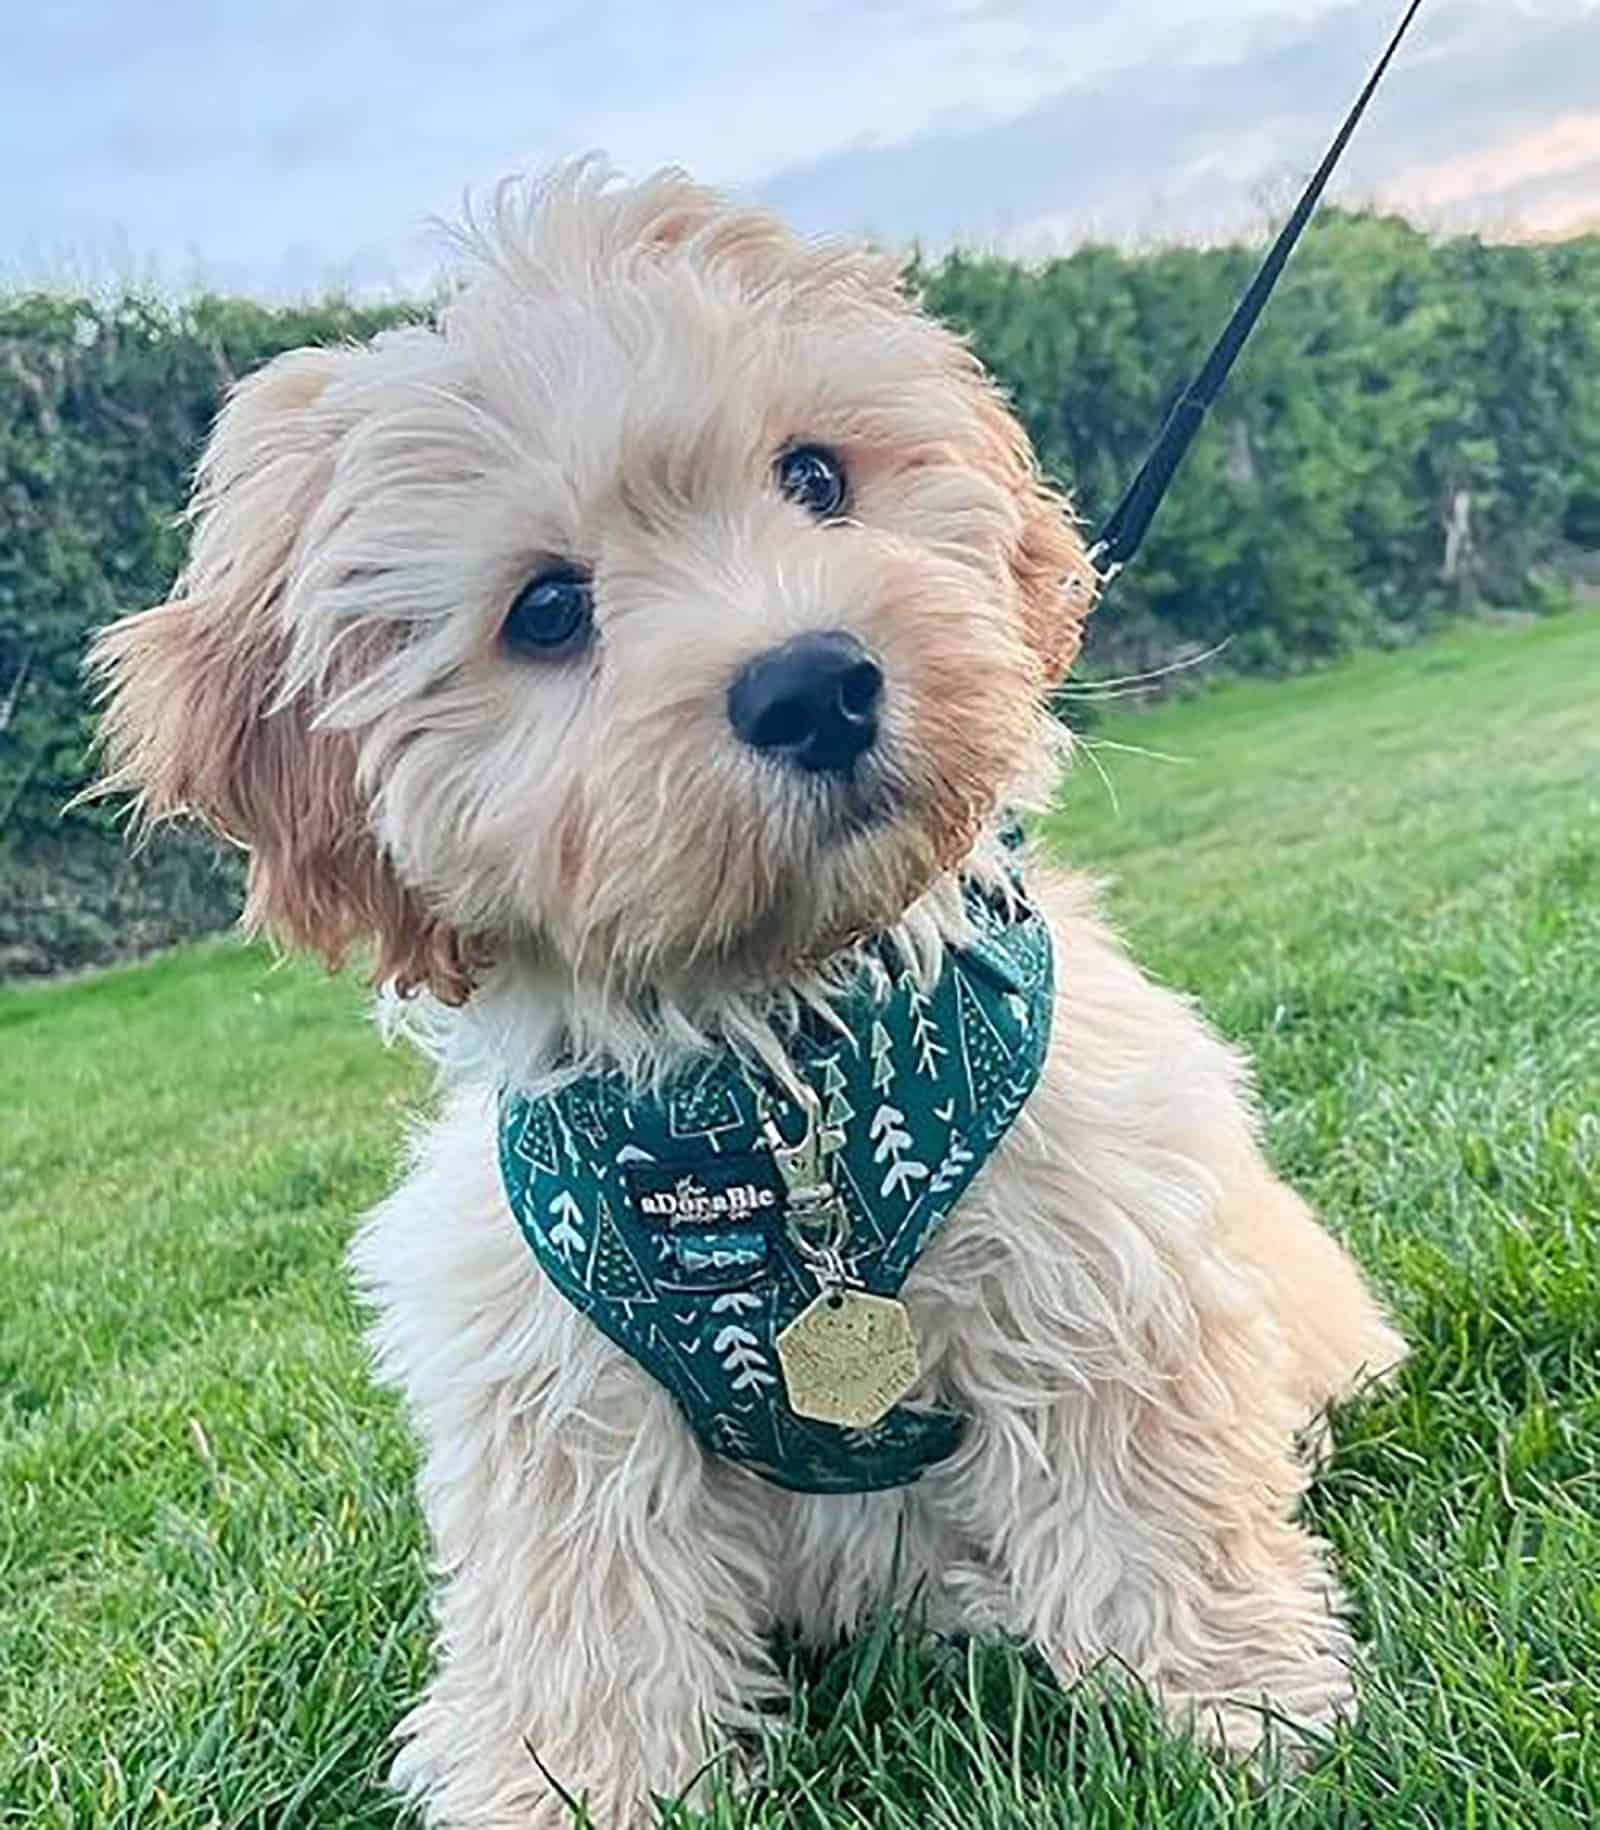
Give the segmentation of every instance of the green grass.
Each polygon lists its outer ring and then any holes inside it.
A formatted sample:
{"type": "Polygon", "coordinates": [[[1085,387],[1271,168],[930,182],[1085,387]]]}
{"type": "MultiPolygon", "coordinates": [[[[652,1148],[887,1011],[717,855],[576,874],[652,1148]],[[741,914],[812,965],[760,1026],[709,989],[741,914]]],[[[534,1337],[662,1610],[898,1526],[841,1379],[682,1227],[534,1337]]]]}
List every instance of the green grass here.
{"type": "MultiPolygon", "coordinates": [[[[1399,1387],[1339,1420],[1339,1453],[1310,1501],[1356,1595],[1369,1664],[1364,1714],[1305,1775],[1258,1783],[1161,1734],[1138,1700],[1058,1691],[1027,1661],[1002,1650],[937,1652],[891,1632],[800,1668],[796,1719],[769,1792],[718,1807],[719,1826],[1323,1826],[1579,1826],[1600,1813],[1600,625],[1577,614],[1532,626],[1466,629],[1425,647],[1278,686],[1242,685],[1094,730],[1121,806],[1080,766],[1051,830],[1063,853],[1114,878],[1113,906],[1149,966],[1189,990],[1256,1056],[1276,1159],[1327,1211],[1391,1296],[1417,1352],[1399,1387]],[[1167,751],[1179,764],[1128,754],[1113,742],[1167,751]]],[[[0,1824],[46,1830],[96,1826],[374,1827],[396,1821],[376,1783],[387,1732],[428,1665],[422,1554],[408,1489],[410,1450],[393,1408],[368,1385],[338,1259],[355,1212],[386,1188],[422,1074],[365,1028],[356,990],[219,942],[93,978],[0,993],[0,1824]]]]}

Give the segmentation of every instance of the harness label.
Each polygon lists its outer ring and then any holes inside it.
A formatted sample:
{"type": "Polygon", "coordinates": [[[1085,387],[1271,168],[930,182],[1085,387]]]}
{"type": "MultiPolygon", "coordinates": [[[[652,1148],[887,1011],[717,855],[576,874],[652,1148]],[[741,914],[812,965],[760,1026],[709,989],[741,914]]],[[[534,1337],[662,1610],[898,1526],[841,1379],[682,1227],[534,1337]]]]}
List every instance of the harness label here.
{"type": "Polygon", "coordinates": [[[669,1230],[682,1226],[698,1228],[730,1224],[742,1227],[761,1226],[780,1218],[787,1202],[771,1155],[763,1153],[685,1163],[629,1162],[622,1171],[636,1212],[652,1227],[669,1230]]]}

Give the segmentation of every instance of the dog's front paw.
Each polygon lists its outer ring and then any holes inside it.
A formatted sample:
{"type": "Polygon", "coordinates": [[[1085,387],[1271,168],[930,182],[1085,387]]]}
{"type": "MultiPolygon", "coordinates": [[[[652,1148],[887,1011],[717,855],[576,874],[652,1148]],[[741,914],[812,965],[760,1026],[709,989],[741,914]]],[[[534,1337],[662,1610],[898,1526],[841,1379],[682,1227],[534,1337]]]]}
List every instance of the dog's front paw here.
{"type": "Polygon", "coordinates": [[[1330,1651],[1289,1667],[1275,1667],[1216,1690],[1197,1692],[1163,1686],[1161,1699],[1165,1712],[1177,1729],[1192,1732],[1226,1759],[1242,1761],[1255,1757],[1270,1742],[1277,1757],[1297,1766],[1313,1757],[1323,1735],[1339,1720],[1353,1717],[1358,1699],[1347,1659],[1330,1651]]]}
{"type": "Polygon", "coordinates": [[[1344,1619],[1344,1600],[1335,1583],[1318,1566],[1315,1578],[1275,1590],[1265,1586],[1253,1595],[1211,1596],[1194,1623],[1198,1631],[1182,1635],[1154,1676],[1154,1686],[1167,1716],[1181,1729],[1193,1732],[1227,1758],[1241,1760],[1255,1756],[1269,1740],[1277,1757],[1296,1762],[1311,1755],[1335,1721],[1356,1714],[1355,1649],[1344,1619]]]}
{"type": "Polygon", "coordinates": [[[391,1768],[390,1782],[416,1809],[429,1830],[570,1830],[581,1823],[585,1830],[645,1830],[661,1819],[640,1763],[623,1757],[607,1763],[604,1737],[508,1732],[504,1721],[473,1720],[436,1699],[426,1700],[400,1727],[406,1742],[391,1768]]]}
{"type": "Polygon", "coordinates": [[[1277,1522],[1254,1537],[1252,1559],[1231,1567],[1219,1556],[1211,1560],[1209,1578],[1191,1565],[1125,1571],[1123,1584],[1091,1635],[1076,1641],[1038,1642],[1063,1681],[1071,1683],[1093,1670],[1124,1671],[1140,1683],[1178,1733],[1195,1735],[1230,1760],[1249,1760],[1270,1743],[1273,1757],[1294,1762],[1314,1753],[1336,1721],[1355,1716],[1355,1648],[1346,1619],[1346,1604],[1319,1545],[1302,1529],[1277,1522]]]}

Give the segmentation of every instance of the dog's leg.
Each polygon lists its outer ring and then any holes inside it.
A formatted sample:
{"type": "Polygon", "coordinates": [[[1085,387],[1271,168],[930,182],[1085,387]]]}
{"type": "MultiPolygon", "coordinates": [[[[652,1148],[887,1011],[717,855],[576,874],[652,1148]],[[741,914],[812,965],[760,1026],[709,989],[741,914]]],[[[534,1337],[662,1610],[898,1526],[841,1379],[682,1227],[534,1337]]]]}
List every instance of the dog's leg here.
{"type": "MultiPolygon", "coordinates": [[[[973,1313],[949,1371],[973,1420],[969,1441],[951,1467],[926,1479],[974,1554],[945,1578],[971,1631],[1005,1630],[1036,1645],[1066,1681],[1102,1663],[1145,1681],[1174,1718],[1242,1753],[1256,1745],[1272,1715],[1309,1726],[1325,1724],[1352,1702],[1351,1643],[1323,1547],[1293,1516],[1309,1475],[1293,1443],[1304,1417],[1302,1367],[1248,1272],[1217,1254],[1168,1267],[1167,1325],[1097,1340],[1088,1328],[1069,1346],[1050,1349],[1044,1313],[991,1296],[973,1313]],[[1027,1337],[1018,1333],[1019,1311],[1036,1320],[1027,1337]]],[[[1032,1290],[1048,1290],[1048,1272],[1040,1271],[1032,1290]]]]}
{"type": "Polygon", "coordinates": [[[1218,1231],[1225,1249],[1261,1277],[1270,1308],[1288,1345],[1306,1415],[1313,1420],[1330,1402],[1348,1399],[1392,1373],[1407,1356],[1406,1344],[1385,1318],[1352,1257],[1295,1192],[1272,1175],[1258,1155],[1241,1153],[1241,1161],[1227,1175],[1218,1231]]]}
{"type": "Polygon", "coordinates": [[[655,1821],[651,1795],[675,1796],[782,1690],[761,1635],[772,1568],[769,1525],[751,1481],[736,1478],[703,1453],[665,1392],[542,1280],[502,1201],[479,1114],[464,1102],[425,1142],[411,1180],[370,1218],[352,1254],[356,1273],[378,1312],[373,1334],[382,1372],[403,1391],[425,1450],[420,1490],[439,1575],[437,1673],[406,1723],[393,1777],[433,1825],[461,1830],[551,1830],[570,1821],[558,1788],[586,1801],[595,1830],[624,1830],[655,1821]]]}
{"type": "Polygon", "coordinates": [[[1209,1126],[1190,1127],[1185,1112],[1159,1126],[1168,1074],[1097,1085],[1089,1044],[1078,1046],[1075,1075],[1050,1075],[1034,1098],[1035,1127],[1017,1134],[907,1286],[946,1391],[973,1418],[969,1440],[950,1467],[925,1477],[970,1550],[943,1584],[972,1631],[1003,1629],[1033,1642],[1068,1679],[1105,1660],[1146,1680],[1172,1714],[1242,1752],[1260,1739],[1267,1711],[1307,1724],[1324,1723],[1351,1703],[1350,1639],[1323,1548],[1294,1518],[1309,1473],[1295,1446],[1314,1411],[1371,1357],[1392,1358],[1399,1348],[1342,1252],[1270,1176],[1225,1097],[1211,1100],[1209,1126]],[[1343,1311],[1314,1325],[1319,1284],[1343,1311]]]}
{"type": "Polygon", "coordinates": [[[442,1483],[430,1480],[428,1508],[445,1579],[437,1605],[441,1665],[428,1693],[401,1729],[407,1743],[394,1768],[395,1783],[426,1802],[429,1821],[456,1830],[567,1823],[553,1784],[585,1801],[597,1830],[655,1822],[650,1796],[678,1794],[780,1688],[757,1631],[755,1597],[766,1576],[747,1514],[696,1462],[705,1459],[670,1406],[635,1390],[625,1374],[595,1392],[605,1428],[574,1418],[552,1431],[507,1400],[485,1408],[475,1438],[458,1436],[435,1461],[448,1464],[442,1483]]]}
{"type": "Polygon", "coordinates": [[[1289,1516],[1305,1474],[1286,1441],[1270,1442],[1244,1417],[1227,1426],[1136,1395],[1104,1388],[1040,1414],[1020,1443],[1014,1416],[999,1433],[984,1431],[977,1452],[953,1480],[955,1508],[985,1555],[955,1578],[972,1630],[1002,1628],[1037,1645],[1065,1682],[1103,1664],[1146,1682],[1171,1717],[1240,1754],[1254,1748],[1272,1716],[1306,1726],[1324,1725],[1351,1704],[1350,1641],[1323,1548],[1289,1516]]]}
{"type": "Polygon", "coordinates": [[[1394,1363],[1404,1352],[1343,1249],[1272,1174],[1255,1141],[1243,1068],[1182,1002],[1145,980],[1095,920],[1073,884],[1042,885],[1054,909],[1061,983],[1052,1056],[1026,1113],[906,1287],[932,1364],[974,1425],[958,1460],[926,1477],[970,1549],[944,1582],[972,1630],[1005,1629],[1035,1642],[1065,1677],[1108,1659],[1145,1679],[1173,1713],[1241,1750],[1259,1740],[1268,1709],[1307,1724],[1324,1723],[1351,1702],[1350,1641],[1323,1548],[1293,1517],[1309,1476],[1294,1444],[1326,1402],[1394,1363]]]}

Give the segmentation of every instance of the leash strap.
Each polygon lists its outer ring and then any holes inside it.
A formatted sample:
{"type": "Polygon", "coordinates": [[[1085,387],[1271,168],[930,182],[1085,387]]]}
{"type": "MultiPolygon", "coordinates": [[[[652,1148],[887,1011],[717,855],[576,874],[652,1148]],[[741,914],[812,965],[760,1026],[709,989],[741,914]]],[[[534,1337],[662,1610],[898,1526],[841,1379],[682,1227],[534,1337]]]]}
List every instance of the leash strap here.
{"type": "Polygon", "coordinates": [[[1412,0],[1383,55],[1196,378],[1179,397],[1146,460],[1089,551],[1091,560],[1107,586],[1135,555],[1176,472],[1261,313],[1361,119],[1419,11],[1423,0],[1412,0]]]}

